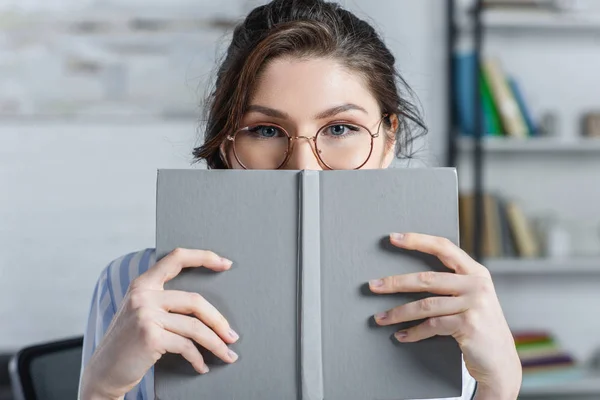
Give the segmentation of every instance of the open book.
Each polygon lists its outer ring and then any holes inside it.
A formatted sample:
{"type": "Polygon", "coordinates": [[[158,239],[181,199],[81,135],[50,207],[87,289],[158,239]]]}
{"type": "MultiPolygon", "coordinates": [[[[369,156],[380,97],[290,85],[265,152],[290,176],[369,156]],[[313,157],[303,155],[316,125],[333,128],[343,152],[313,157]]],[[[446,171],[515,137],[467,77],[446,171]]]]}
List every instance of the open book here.
{"type": "Polygon", "coordinates": [[[453,168],[340,171],[159,170],[157,189],[157,255],[159,259],[177,247],[211,250],[235,262],[228,272],[214,273],[201,268],[185,270],[164,288],[199,292],[221,312],[240,335],[239,342],[230,346],[240,357],[235,364],[226,364],[202,349],[211,372],[200,376],[180,355],[166,355],[155,366],[156,399],[167,400],[201,399],[238,400],[389,400],[455,397],[462,395],[461,351],[452,337],[436,337],[416,343],[398,343],[393,336],[394,331],[423,321],[384,327],[374,323],[372,315],[430,294],[373,295],[367,286],[371,279],[426,270],[450,271],[434,257],[391,247],[388,236],[392,232],[419,232],[445,237],[458,244],[457,176],[453,168]]]}

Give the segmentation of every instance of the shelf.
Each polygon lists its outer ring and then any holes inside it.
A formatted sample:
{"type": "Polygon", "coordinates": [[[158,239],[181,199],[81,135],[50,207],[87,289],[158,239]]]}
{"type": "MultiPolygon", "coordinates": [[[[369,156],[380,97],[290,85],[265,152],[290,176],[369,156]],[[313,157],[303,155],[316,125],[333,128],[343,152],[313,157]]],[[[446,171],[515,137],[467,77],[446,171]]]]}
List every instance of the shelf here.
{"type": "Polygon", "coordinates": [[[488,268],[493,275],[515,275],[526,274],[547,275],[588,274],[596,274],[600,275],[600,256],[598,257],[589,257],[556,259],[547,259],[543,258],[539,259],[489,259],[484,261],[484,265],[488,268]]]}
{"type": "Polygon", "coordinates": [[[511,12],[489,11],[482,14],[483,25],[489,30],[498,30],[514,32],[519,31],[528,30],[549,31],[547,30],[566,31],[597,31],[600,35],[600,15],[586,15],[582,13],[543,13],[511,12]]]}
{"type": "MultiPolygon", "coordinates": [[[[551,138],[547,137],[543,138],[534,138],[520,139],[500,137],[485,137],[482,142],[483,149],[487,152],[494,153],[504,153],[508,152],[521,153],[586,153],[593,154],[600,153],[600,138],[589,138],[569,139],[551,138]]],[[[474,149],[474,142],[472,138],[464,137],[459,139],[459,150],[471,153],[474,149]]]]}
{"type": "Polygon", "coordinates": [[[547,396],[569,396],[596,395],[600,397],[600,374],[596,375],[590,374],[587,376],[570,380],[557,380],[556,384],[540,385],[533,385],[523,386],[518,397],[547,396]]]}

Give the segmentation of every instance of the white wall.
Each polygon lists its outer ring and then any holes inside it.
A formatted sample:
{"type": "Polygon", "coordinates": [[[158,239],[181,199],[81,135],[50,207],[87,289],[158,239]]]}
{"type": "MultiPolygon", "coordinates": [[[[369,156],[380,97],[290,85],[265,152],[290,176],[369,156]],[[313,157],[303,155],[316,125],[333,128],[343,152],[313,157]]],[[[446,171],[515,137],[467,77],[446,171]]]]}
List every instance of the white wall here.
{"type": "Polygon", "coordinates": [[[392,0],[388,1],[346,0],[346,5],[351,11],[373,23],[376,29],[383,34],[385,42],[396,57],[398,70],[416,93],[429,131],[424,143],[416,144],[413,150],[421,150],[414,155],[425,164],[432,166],[441,165],[445,162],[446,134],[446,32],[446,2],[438,0],[392,0]]]}
{"type": "MultiPolygon", "coordinates": [[[[196,125],[194,121],[176,123],[140,120],[118,123],[81,123],[34,120],[29,122],[0,122],[0,244],[0,319],[3,323],[0,333],[0,349],[13,349],[27,344],[81,333],[88,310],[92,288],[99,273],[109,261],[127,252],[154,245],[155,174],[157,168],[190,167],[189,157],[196,135],[196,125]]],[[[437,149],[443,141],[443,96],[438,93],[443,84],[442,10],[437,5],[440,0],[371,2],[360,0],[347,0],[352,10],[369,13],[383,31],[390,46],[397,55],[400,68],[423,102],[427,120],[432,129],[430,137],[437,149]]],[[[40,7],[47,2],[41,0],[29,0],[26,7],[40,7]]]]}
{"type": "Polygon", "coordinates": [[[190,149],[195,141],[196,128],[194,122],[145,122],[80,124],[38,121],[30,123],[0,124],[0,241],[2,249],[0,253],[0,349],[14,349],[30,343],[81,334],[90,304],[92,289],[99,274],[109,261],[128,252],[154,246],[155,181],[157,168],[190,168],[190,149]]]}
{"type": "MultiPolygon", "coordinates": [[[[92,288],[101,269],[112,259],[123,253],[154,245],[154,225],[155,177],[157,167],[188,167],[196,133],[196,121],[178,122],[138,121],[107,123],[79,123],[38,120],[29,122],[0,123],[0,309],[0,350],[17,348],[26,344],[82,333],[92,288]]],[[[430,131],[427,138],[431,152],[428,163],[434,165],[443,163],[445,140],[445,3],[440,0],[346,0],[345,4],[352,10],[374,22],[397,57],[399,70],[419,95],[430,131]]],[[[582,318],[598,306],[597,279],[503,277],[495,281],[509,321],[515,327],[551,328],[576,356],[585,357],[599,345],[600,322],[595,318],[582,318]]],[[[591,156],[582,162],[573,157],[550,165],[533,158],[526,161],[496,157],[488,171],[491,188],[501,189],[524,200],[528,212],[549,208],[564,211],[569,218],[598,214],[599,161],[591,156]],[[530,190],[532,181],[544,183],[542,190],[530,190]],[[540,180],[546,176],[558,179],[554,180],[540,180]],[[578,175],[577,169],[589,171],[578,175]]],[[[526,74],[535,105],[558,107],[562,104],[545,83],[558,75],[550,69],[541,69],[516,59],[511,67],[526,74]]],[[[578,86],[571,96],[574,102],[594,103],[594,92],[578,86]]],[[[463,188],[469,186],[471,170],[464,164],[459,176],[463,188]]],[[[594,79],[596,69],[588,63],[578,70],[594,79]]],[[[516,47],[516,55],[527,55],[527,50],[516,47]]],[[[563,121],[572,127],[572,112],[563,121]]],[[[554,63],[564,64],[557,55],[554,63]]]]}

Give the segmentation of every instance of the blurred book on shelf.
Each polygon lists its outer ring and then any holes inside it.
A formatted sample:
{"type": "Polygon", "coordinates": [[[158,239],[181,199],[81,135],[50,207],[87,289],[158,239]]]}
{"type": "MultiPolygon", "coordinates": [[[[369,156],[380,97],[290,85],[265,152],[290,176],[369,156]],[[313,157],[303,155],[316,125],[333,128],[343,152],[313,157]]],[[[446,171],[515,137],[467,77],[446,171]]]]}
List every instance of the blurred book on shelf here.
{"type": "Polygon", "coordinates": [[[600,111],[596,111],[594,112],[589,112],[584,114],[582,118],[582,134],[584,137],[595,138],[600,138],[600,111]]]}
{"type": "MultiPolygon", "coordinates": [[[[482,255],[486,258],[538,258],[542,256],[540,239],[535,230],[532,220],[527,218],[519,205],[516,201],[503,198],[497,195],[489,193],[483,193],[483,222],[482,255]]],[[[461,246],[468,254],[474,254],[473,246],[475,231],[474,217],[475,201],[475,195],[471,193],[460,193],[459,198],[459,209],[461,246]]]]}
{"type": "MultiPolygon", "coordinates": [[[[513,76],[507,73],[499,58],[495,57],[483,57],[481,64],[479,100],[481,103],[482,119],[485,131],[484,136],[524,138],[535,136],[539,134],[538,124],[533,117],[522,84],[513,76]]],[[[475,104],[473,97],[475,92],[475,82],[474,78],[477,71],[477,60],[473,52],[468,48],[461,51],[457,51],[454,56],[454,82],[456,90],[455,107],[460,128],[463,135],[468,136],[474,136],[474,126],[475,104]]]]}
{"type": "Polygon", "coordinates": [[[559,346],[554,338],[549,332],[541,331],[522,331],[514,334],[516,347],[522,366],[524,373],[528,373],[560,369],[574,366],[575,362],[574,358],[559,346]]]}
{"type": "MultiPolygon", "coordinates": [[[[597,219],[579,220],[564,219],[552,212],[537,211],[535,216],[526,215],[521,204],[515,200],[498,193],[482,193],[483,214],[482,241],[482,256],[487,259],[538,259],[542,258],[560,260],[579,258],[599,259],[600,255],[600,223],[597,219]]],[[[475,194],[462,191],[459,195],[459,213],[461,248],[471,255],[474,255],[475,215],[475,194]]]]}
{"type": "Polygon", "coordinates": [[[531,331],[523,331],[513,332],[517,352],[520,359],[523,371],[523,386],[528,386],[553,385],[562,380],[580,379],[586,375],[586,369],[567,351],[560,345],[550,332],[533,330],[531,331]]]}

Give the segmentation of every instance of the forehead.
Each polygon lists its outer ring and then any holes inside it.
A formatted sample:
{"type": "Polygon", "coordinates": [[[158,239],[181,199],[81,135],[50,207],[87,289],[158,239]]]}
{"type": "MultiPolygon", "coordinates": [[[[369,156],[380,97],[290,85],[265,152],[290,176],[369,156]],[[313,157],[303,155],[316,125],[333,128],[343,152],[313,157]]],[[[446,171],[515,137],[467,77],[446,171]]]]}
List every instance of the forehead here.
{"type": "Polygon", "coordinates": [[[377,115],[379,113],[377,101],[369,89],[364,78],[359,74],[344,67],[338,62],[332,59],[324,58],[303,59],[286,57],[273,60],[267,64],[260,76],[251,99],[251,104],[257,104],[278,109],[298,118],[312,116],[326,109],[342,104],[353,103],[365,108],[369,114],[377,115]]]}

